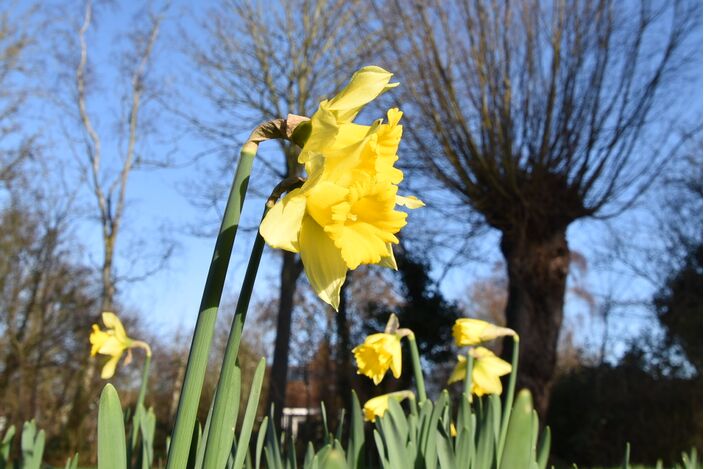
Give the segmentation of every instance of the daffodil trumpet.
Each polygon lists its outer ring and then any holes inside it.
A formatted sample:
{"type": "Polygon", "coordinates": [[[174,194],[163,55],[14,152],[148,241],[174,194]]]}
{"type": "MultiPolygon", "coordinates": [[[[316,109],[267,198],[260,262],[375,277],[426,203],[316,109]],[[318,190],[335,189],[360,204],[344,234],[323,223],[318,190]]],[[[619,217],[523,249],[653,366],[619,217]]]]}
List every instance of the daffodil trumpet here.
{"type": "MultiPolygon", "coordinates": [[[[213,399],[213,404],[205,450],[205,458],[203,467],[216,467],[219,452],[215,450],[222,442],[222,432],[228,432],[228,440],[231,435],[231,421],[236,420],[236,416],[228,415],[228,403],[237,398],[233,391],[237,385],[235,371],[240,342],[245,321],[265,243],[260,233],[257,233],[252,249],[240,291],[227,342],[217,386],[213,399]]],[[[262,218],[283,194],[301,186],[304,181],[296,177],[291,177],[283,180],[276,186],[267,200],[262,218]]],[[[225,446],[231,446],[233,441],[229,441],[225,446]]]]}
{"type": "Polygon", "coordinates": [[[199,403],[218,312],[228,266],[239,223],[253,163],[259,146],[262,142],[272,139],[285,139],[292,140],[297,126],[309,118],[290,115],[285,119],[276,119],[264,123],[256,127],[242,147],[216,241],[203,293],[196,323],[180,396],[167,461],[167,469],[185,469],[187,464],[192,435],[199,403]]]}
{"type": "Polygon", "coordinates": [[[400,378],[402,369],[402,351],[401,342],[402,338],[407,338],[411,351],[412,365],[419,396],[421,402],[427,398],[417,345],[412,330],[405,328],[401,328],[396,314],[390,314],[384,332],[369,335],[363,342],[352,350],[357,364],[357,373],[369,377],[377,386],[389,370],[396,379],[400,378]]]}

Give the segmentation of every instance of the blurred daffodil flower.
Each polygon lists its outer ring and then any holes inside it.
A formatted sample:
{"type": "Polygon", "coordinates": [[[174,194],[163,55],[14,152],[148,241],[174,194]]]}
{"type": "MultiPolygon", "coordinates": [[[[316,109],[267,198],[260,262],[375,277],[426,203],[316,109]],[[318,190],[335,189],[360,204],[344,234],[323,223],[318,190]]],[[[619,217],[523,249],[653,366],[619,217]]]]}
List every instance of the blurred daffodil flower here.
{"type": "Polygon", "coordinates": [[[371,399],[366,402],[363,407],[364,419],[367,421],[374,422],[377,417],[382,417],[389,407],[389,400],[394,399],[400,402],[401,401],[407,398],[415,398],[414,394],[410,391],[399,391],[378,396],[371,399]]]}
{"type": "Polygon", "coordinates": [[[144,342],[132,339],[128,337],[123,325],[118,316],[111,312],[102,312],[102,319],[106,329],[102,331],[97,324],[92,324],[92,331],[89,338],[91,346],[91,356],[98,354],[110,356],[110,358],[103,367],[101,373],[101,378],[108,379],[114,375],[117,364],[125,351],[129,351],[126,360],[128,364],[131,359],[129,352],[131,348],[137,347],[145,349],[147,356],[151,356],[151,350],[148,344],[144,342]]]}
{"type": "Polygon", "coordinates": [[[396,210],[398,205],[417,209],[425,204],[413,196],[399,196],[397,184],[403,179],[403,173],[394,166],[403,128],[397,124],[403,114],[397,109],[388,110],[386,124],[379,120],[368,126],[352,122],[362,107],[387,90],[398,84],[389,82],[392,74],[378,67],[363,67],[354,74],[348,85],[336,97],[321,102],[318,111],[311,117],[311,132],[299,155],[299,162],[305,165],[307,178],[302,187],[293,190],[272,206],[260,225],[260,233],[270,246],[300,253],[306,274],[317,296],[337,310],[339,303],[339,293],[347,272],[363,264],[376,264],[396,269],[391,246],[399,242],[396,235],[406,223],[407,213],[396,210]]]}
{"type": "Polygon", "coordinates": [[[494,339],[503,336],[517,336],[515,332],[511,329],[497,326],[488,322],[477,319],[467,318],[461,318],[456,320],[452,330],[455,341],[458,346],[474,346],[494,339]]]}
{"type": "MultiPolygon", "coordinates": [[[[485,394],[501,394],[502,388],[500,377],[510,373],[512,368],[510,364],[497,356],[489,350],[483,347],[478,347],[470,351],[474,359],[472,370],[472,393],[481,396],[485,394]]],[[[459,355],[458,362],[449,379],[448,384],[463,380],[467,372],[467,357],[459,355]]]]}
{"type": "Polygon", "coordinates": [[[397,334],[381,333],[376,333],[367,337],[364,342],[353,349],[358,369],[357,373],[362,374],[372,379],[376,386],[380,383],[390,368],[395,378],[399,378],[401,374],[402,353],[401,346],[401,339],[397,334]]]}

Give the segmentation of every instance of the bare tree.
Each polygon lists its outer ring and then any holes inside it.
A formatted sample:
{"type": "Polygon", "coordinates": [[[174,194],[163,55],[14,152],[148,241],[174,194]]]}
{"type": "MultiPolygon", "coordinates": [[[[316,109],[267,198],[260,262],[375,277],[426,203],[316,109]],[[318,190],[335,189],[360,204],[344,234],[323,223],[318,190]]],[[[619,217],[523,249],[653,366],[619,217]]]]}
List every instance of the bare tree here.
{"type": "MultiPolygon", "coordinates": [[[[93,200],[101,230],[102,256],[100,263],[101,293],[100,310],[94,313],[96,322],[101,311],[114,310],[119,277],[115,267],[117,244],[124,223],[129,178],[135,170],[158,158],[150,157],[139,152],[152,128],[151,119],[145,119],[145,104],[155,99],[158,89],[149,79],[150,66],[154,60],[154,51],[168,3],[159,11],[141,10],[128,36],[127,47],[119,53],[118,83],[112,85],[113,89],[125,89],[121,102],[122,110],[110,133],[98,125],[100,113],[91,107],[91,99],[99,88],[96,83],[101,73],[109,73],[100,62],[91,60],[89,33],[94,24],[96,14],[93,1],[85,0],[81,24],[65,38],[69,44],[76,43],[77,50],[67,57],[60,57],[62,62],[73,68],[65,78],[73,85],[62,92],[69,97],[62,104],[67,111],[76,116],[78,125],[77,138],[72,130],[67,130],[72,142],[79,142],[72,147],[93,200]]],[[[75,431],[73,444],[81,441],[82,423],[86,414],[86,396],[94,375],[94,359],[89,359],[79,380],[84,384],[77,389],[68,426],[75,431]]],[[[157,269],[161,267],[171,251],[168,247],[162,255],[157,269]]],[[[113,104],[103,100],[102,105],[108,108],[113,104]]]]}
{"type": "Polygon", "coordinates": [[[86,335],[92,320],[91,312],[98,304],[96,283],[91,268],[81,262],[79,245],[72,232],[75,221],[71,196],[65,196],[50,185],[43,185],[52,176],[35,163],[21,169],[29,173],[11,182],[6,203],[0,210],[0,350],[0,411],[7,419],[6,426],[13,424],[18,428],[25,420],[36,419],[46,431],[50,446],[61,447],[63,427],[72,396],[78,384],[77,379],[86,355],[86,335]]]}
{"type": "Polygon", "coordinates": [[[78,32],[80,51],[80,58],[75,73],[76,104],[84,135],[84,170],[87,175],[87,180],[94,197],[102,230],[103,256],[101,269],[102,291],[101,310],[108,311],[113,308],[116,286],[114,266],[116,243],[124,215],[128,180],[136,164],[138,140],[141,136],[140,112],[145,91],[146,77],[163,17],[163,13],[153,14],[144,30],[135,32],[133,36],[133,47],[127,58],[131,63],[128,73],[129,84],[128,111],[125,119],[119,124],[126,137],[126,146],[118,150],[119,160],[117,166],[105,168],[103,146],[100,134],[95,126],[87,105],[88,42],[86,36],[93,19],[93,5],[91,0],[86,0],[83,22],[78,32]]]}
{"type": "Polygon", "coordinates": [[[669,142],[663,138],[658,146],[648,147],[642,138],[646,131],[662,130],[665,124],[653,117],[653,110],[667,111],[658,105],[665,89],[685,67],[687,42],[701,12],[698,2],[639,2],[627,5],[609,0],[586,2],[542,1],[504,2],[493,0],[451,1],[427,0],[379,5],[380,16],[396,68],[402,68],[404,106],[413,123],[409,127],[422,158],[417,163],[439,181],[454,198],[482,215],[487,224],[501,233],[501,251],[506,261],[508,281],[507,323],[521,335],[521,363],[519,384],[532,390],[538,409],[545,416],[555,364],[570,256],[565,230],[574,220],[586,217],[605,217],[625,211],[659,171],[669,142]]]}
{"type": "Polygon", "coordinates": [[[16,8],[13,14],[9,8],[0,12],[0,187],[9,183],[17,175],[19,167],[33,152],[36,142],[36,135],[24,132],[22,117],[27,117],[23,110],[29,100],[31,91],[27,84],[28,75],[32,73],[33,64],[31,63],[29,55],[36,39],[29,34],[31,20],[36,16],[33,9],[23,12],[16,8]]]}
{"type": "MultiPolygon", "coordinates": [[[[214,118],[180,112],[200,134],[210,139],[223,154],[232,155],[241,135],[259,122],[292,114],[309,115],[316,111],[319,100],[332,95],[335,89],[360,63],[361,59],[355,31],[356,17],[361,11],[361,1],[311,0],[281,1],[268,4],[236,0],[224,0],[211,13],[205,26],[208,40],[195,42],[190,52],[196,62],[208,101],[215,107],[214,118]]],[[[286,389],[292,315],[297,281],[302,271],[302,264],[296,253],[282,252],[275,347],[269,391],[269,402],[275,405],[276,422],[280,420],[286,389]]],[[[280,179],[302,174],[302,166],[297,163],[298,149],[288,142],[281,142],[279,154],[258,156],[257,164],[265,168],[252,178],[257,184],[252,186],[266,194],[280,179]]]]}

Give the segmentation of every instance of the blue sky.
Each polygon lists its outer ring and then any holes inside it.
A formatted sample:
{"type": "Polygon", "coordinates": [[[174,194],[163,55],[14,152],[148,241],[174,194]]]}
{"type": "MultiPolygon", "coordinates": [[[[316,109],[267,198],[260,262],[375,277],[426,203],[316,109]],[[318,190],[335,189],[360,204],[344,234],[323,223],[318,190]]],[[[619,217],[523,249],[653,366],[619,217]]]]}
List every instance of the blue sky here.
{"type": "MultiPolygon", "coordinates": [[[[164,170],[134,171],[129,182],[129,202],[124,231],[118,242],[118,252],[123,255],[118,265],[123,272],[129,269],[126,257],[146,257],[159,251],[155,227],[165,231],[178,243],[167,267],[144,280],[122,285],[121,298],[129,308],[144,314],[147,326],[167,337],[176,330],[190,331],[195,321],[215,238],[191,236],[188,231],[205,215],[189,201],[186,195],[203,165],[215,164],[203,159],[199,164],[164,170]],[[133,240],[146,240],[146,248],[141,247],[133,240]]],[[[113,5],[99,6],[97,28],[91,31],[91,58],[100,70],[99,85],[89,104],[89,109],[97,118],[100,132],[109,137],[115,116],[119,115],[119,90],[116,55],[125,44],[124,32],[131,26],[135,12],[131,2],[117,2],[113,5]]],[[[211,2],[200,2],[197,7],[189,7],[187,1],[175,1],[165,22],[157,51],[158,59],[154,66],[155,77],[176,88],[190,105],[201,106],[205,113],[208,108],[196,89],[185,86],[192,67],[180,50],[183,46],[180,31],[185,30],[198,41],[198,22],[211,2]]],[[[175,159],[185,162],[209,144],[183,131],[182,123],[161,112],[163,120],[156,125],[160,138],[145,148],[152,153],[174,152],[175,159]]],[[[473,263],[452,271],[442,280],[441,289],[451,298],[463,298],[471,280],[488,275],[495,262],[500,259],[496,233],[484,237],[480,247],[486,262],[473,263]]],[[[585,283],[595,291],[602,292],[617,284],[623,298],[648,298],[652,293],[652,286],[632,277],[606,273],[594,266],[587,275],[585,283]]],[[[573,224],[568,231],[571,248],[582,252],[590,262],[598,258],[606,242],[604,224],[591,221],[581,221],[573,224]]],[[[67,173],[75,175],[76,163],[60,129],[60,122],[72,127],[58,109],[42,105],[44,125],[48,127],[54,157],[67,166],[67,173]]],[[[598,345],[602,324],[587,315],[584,303],[569,296],[566,309],[568,321],[577,331],[580,341],[591,348],[598,345]]],[[[641,309],[634,308],[630,316],[616,317],[611,324],[614,340],[613,353],[618,354],[627,338],[652,323],[641,309]]],[[[233,257],[225,297],[234,297],[252,240],[251,233],[240,232],[233,257]]],[[[686,93],[680,93],[680,101],[674,100],[671,112],[701,114],[701,67],[698,68],[686,93]]],[[[97,247],[100,227],[85,216],[79,222],[79,239],[86,247],[86,258],[95,264],[101,257],[97,247]]],[[[270,298],[269,290],[277,288],[275,273],[278,262],[268,249],[255,290],[255,298],[270,298]]],[[[243,218],[251,227],[261,212],[261,199],[249,199],[245,205],[243,218]]],[[[114,158],[117,140],[106,137],[106,158],[114,158]]],[[[92,207],[88,192],[83,191],[80,207],[90,213],[92,207]]],[[[646,219],[631,215],[613,223],[646,223],[646,219]]],[[[75,22],[80,20],[82,12],[79,2],[74,2],[75,22]]],[[[229,182],[233,174],[227,173],[221,177],[229,182]]],[[[46,74],[52,74],[54,65],[45,69],[46,74]]],[[[412,214],[408,223],[415,223],[412,214]]]]}

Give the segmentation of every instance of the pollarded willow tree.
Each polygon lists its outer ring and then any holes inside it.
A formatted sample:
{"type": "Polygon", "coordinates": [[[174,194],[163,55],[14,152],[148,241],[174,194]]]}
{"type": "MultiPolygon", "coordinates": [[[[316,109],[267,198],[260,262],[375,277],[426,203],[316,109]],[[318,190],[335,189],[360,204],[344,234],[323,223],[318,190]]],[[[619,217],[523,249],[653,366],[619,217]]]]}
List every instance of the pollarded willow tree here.
{"type": "Polygon", "coordinates": [[[566,233],[569,225],[577,219],[611,215],[627,209],[661,167],[667,149],[645,147],[642,138],[649,130],[663,128],[655,113],[664,91],[687,62],[687,45],[699,16],[699,2],[636,2],[627,4],[608,0],[579,2],[525,0],[520,2],[489,0],[457,1],[422,0],[411,4],[399,1],[378,6],[391,58],[404,84],[404,109],[413,123],[407,126],[422,157],[417,162],[463,204],[481,214],[488,225],[501,233],[501,250],[507,265],[508,286],[507,323],[521,335],[521,385],[529,388],[536,398],[537,408],[545,415],[555,363],[570,257],[566,233]]]}

